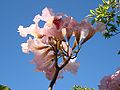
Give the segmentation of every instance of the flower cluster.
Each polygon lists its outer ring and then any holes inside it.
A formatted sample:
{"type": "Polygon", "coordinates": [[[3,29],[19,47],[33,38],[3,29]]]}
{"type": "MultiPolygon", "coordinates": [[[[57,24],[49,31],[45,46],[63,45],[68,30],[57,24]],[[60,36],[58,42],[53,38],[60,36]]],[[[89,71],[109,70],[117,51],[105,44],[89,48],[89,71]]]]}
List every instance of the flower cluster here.
{"type": "MultiPolygon", "coordinates": [[[[80,22],[77,22],[73,17],[65,15],[66,14],[55,14],[52,9],[48,8],[44,8],[41,15],[40,14],[36,15],[34,19],[33,18],[34,24],[32,24],[28,27],[24,28],[23,26],[19,26],[18,31],[22,37],[26,37],[29,36],[29,38],[26,43],[23,43],[21,44],[23,53],[27,53],[32,52],[34,55],[35,56],[33,60],[32,59],[32,63],[36,64],[36,71],[43,72],[45,73],[46,77],[50,80],[52,80],[53,77],[57,68],[59,68],[60,71],[58,77],[56,78],[63,78],[63,76],[61,76],[62,73],[68,71],[73,72],[71,73],[76,74],[78,68],[80,64],[79,62],[76,62],[76,58],[82,44],[83,44],[93,36],[98,30],[95,30],[101,26],[99,24],[98,27],[94,28],[92,26],[86,19],[80,22]],[[42,28],[39,24],[40,20],[41,21],[45,22],[42,28]],[[73,42],[70,42],[71,38],[72,38],[73,42]]],[[[99,29],[102,31],[103,28],[99,29]]]]}
{"type": "Polygon", "coordinates": [[[102,79],[99,86],[99,90],[120,90],[120,67],[116,72],[116,73],[112,75],[106,76],[102,79]]]}

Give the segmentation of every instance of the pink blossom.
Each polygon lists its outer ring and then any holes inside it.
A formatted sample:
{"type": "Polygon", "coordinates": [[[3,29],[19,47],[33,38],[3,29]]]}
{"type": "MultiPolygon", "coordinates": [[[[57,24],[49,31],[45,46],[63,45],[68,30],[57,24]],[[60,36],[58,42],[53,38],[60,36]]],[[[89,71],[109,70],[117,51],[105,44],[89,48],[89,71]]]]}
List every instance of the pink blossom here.
{"type": "MultiPolygon", "coordinates": [[[[48,80],[52,80],[54,76],[56,70],[57,69],[53,66],[49,68],[45,71],[44,72],[46,76],[46,77],[48,80]]],[[[61,74],[61,72],[59,72],[57,79],[62,79],[63,77],[61,74]]]]}
{"type": "Polygon", "coordinates": [[[86,29],[82,29],[81,32],[80,41],[85,38],[86,38],[89,32],[90,31],[86,29]]]}
{"type": "Polygon", "coordinates": [[[76,74],[78,69],[80,65],[80,63],[78,62],[74,62],[76,61],[76,57],[75,59],[70,59],[69,63],[63,68],[63,71],[66,71],[64,72],[68,71],[73,72],[71,73],[76,74]]]}
{"type": "Polygon", "coordinates": [[[20,31],[18,31],[20,34],[20,36],[25,37],[29,34],[28,28],[22,28],[24,27],[20,25],[18,29],[20,31]]]}
{"type": "Polygon", "coordinates": [[[106,27],[104,23],[100,22],[98,22],[96,28],[96,30],[100,32],[105,33],[106,27]]]}
{"type": "Polygon", "coordinates": [[[53,61],[55,57],[55,56],[52,52],[45,50],[47,51],[43,51],[40,53],[35,53],[35,56],[32,62],[32,63],[36,64],[36,71],[40,72],[41,71],[46,71],[51,65],[52,67],[52,63],[55,63],[53,61]]]}
{"type": "Polygon", "coordinates": [[[31,50],[32,52],[32,50],[31,46],[33,46],[33,44],[34,40],[33,42],[32,38],[29,38],[26,43],[23,43],[21,44],[22,50],[24,53],[29,53],[31,50]],[[30,45],[31,43],[32,45],[30,45]]]}
{"type": "Polygon", "coordinates": [[[45,7],[42,11],[42,15],[40,17],[41,20],[48,22],[49,20],[53,20],[53,19],[55,15],[56,14],[54,14],[52,9],[46,7],[46,9],[45,7]]]}
{"type": "Polygon", "coordinates": [[[62,34],[62,29],[63,23],[62,16],[58,15],[60,16],[55,15],[51,9],[45,8],[44,10],[43,8],[42,15],[41,17],[40,15],[41,19],[42,20],[46,22],[43,28],[41,28],[41,31],[43,35],[52,36],[56,38],[56,39],[63,40],[64,38],[62,34]]]}
{"type": "Polygon", "coordinates": [[[118,69],[115,74],[114,74],[107,76],[106,76],[100,81],[99,90],[120,90],[120,69],[118,69]]]}
{"type": "Polygon", "coordinates": [[[47,35],[49,37],[53,37],[57,39],[62,40],[64,39],[61,28],[59,31],[53,23],[51,26],[45,25],[43,29],[41,29],[41,31],[43,35],[47,35]]]}
{"type": "Polygon", "coordinates": [[[72,48],[70,48],[70,46],[67,45],[69,44],[63,41],[62,42],[62,46],[65,51],[69,53],[66,53],[69,55],[69,57],[72,52],[72,48]]]}
{"type": "MultiPolygon", "coordinates": [[[[36,64],[36,70],[37,72],[41,72],[41,71],[44,72],[46,77],[48,80],[52,80],[56,70],[54,63],[55,55],[52,52],[49,52],[47,55],[44,55],[46,53],[40,54],[38,53],[38,54],[35,54],[35,58],[33,59],[32,63],[35,63],[36,64]],[[39,54],[39,55],[38,54],[39,54]]],[[[57,78],[59,79],[59,78],[63,78],[63,76],[61,76],[61,72],[59,74],[57,78]]]]}
{"type": "Polygon", "coordinates": [[[28,44],[29,43],[23,43],[21,44],[22,50],[24,53],[29,53],[28,44]]]}
{"type": "Polygon", "coordinates": [[[48,80],[52,80],[54,76],[56,68],[55,70],[55,67],[50,67],[52,68],[49,68],[45,71],[44,72],[46,76],[46,77],[48,80]]]}
{"type": "Polygon", "coordinates": [[[23,52],[25,53],[34,52],[32,53],[37,52],[42,52],[42,50],[45,51],[42,49],[48,49],[48,46],[50,49],[50,45],[43,43],[41,39],[37,39],[37,38],[32,39],[30,36],[26,43],[23,43],[21,44],[23,52]]]}
{"type": "MultiPolygon", "coordinates": [[[[78,29],[77,27],[78,25],[77,21],[75,21],[71,16],[71,18],[67,27],[66,28],[66,36],[68,40],[69,40],[71,36],[72,36],[74,31],[78,29]]],[[[69,21],[69,18],[68,19],[69,21]]]]}
{"type": "Polygon", "coordinates": [[[81,29],[84,33],[83,37],[80,38],[84,38],[81,44],[83,44],[87,41],[96,33],[96,29],[93,28],[91,24],[86,19],[81,22],[79,26],[81,27],[81,29]],[[84,37],[85,37],[85,38],[84,37]]]}
{"type": "Polygon", "coordinates": [[[40,37],[41,36],[40,32],[39,28],[40,29],[36,24],[31,24],[29,27],[23,28],[23,26],[19,26],[18,31],[22,37],[26,37],[28,34],[33,36],[36,37],[40,37]]]}
{"type": "Polygon", "coordinates": [[[37,25],[41,19],[41,16],[39,14],[35,16],[33,20],[37,25]]]}
{"type": "MultiPolygon", "coordinates": [[[[92,26],[87,20],[84,20],[81,22],[80,23],[76,21],[73,17],[65,15],[66,14],[55,14],[52,9],[48,8],[44,8],[41,15],[39,14],[35,16],[33,20],[34,22],[35,23],[27,27],[19,26],[18,30],[19,34],[23,37],[27,37],[29,34],[29,38],[26,43],[23,43],[21,44],[22,50],[25,54],[26,53],[32,52],[34,55],[34,59],[33,57],[32,63],[36,65],[36,69],[35,70],[39,72],[44,72],[46,77],[48,80],[52,80],[56,71],[55,62],[55,58],[56,58],[55,54],[57,50],[58,51],[57,58],[62,57],[63,59],[65,58],[72,57],[73,52],[71,47],[73,44],[70,44],[70,42],[68,42],[73,35],[75,36],[75,41],[77,41],[77,44],[73,46],[75,50],[77,48],[75,48],[82,40],[82,44],[84,43],[94,35],[96,31],[92,26]],[[45,24],[44,23],[43,27],[39,26],[39,22],[44,20],[45,24]],[[61,54],[63,55],[60,55],[61,54]]],[[[60,71],[58,77],[56,78],[63,78],[62,73],[68,71],[72,72],[75,75],[79,67],[80,63],[76,62],[76,58],[74,59],[70,59],[70,60],[66,66],[60,71]]],[[[61,64],[60,62],[58,66],[62,65],[61,64]]],[[[62,64],[63,64],[65,60],[63,60],[62,64]]],[[[58,61],[59,63],[59,58],[58,61]]]]}
{"type": "Polygon", "coordinates": [[[81,21],[79,25],[81,28],[82,29],[92,30],[93,28],[91,24],[86,20],[88,19],[85,19],[81,21]]]}

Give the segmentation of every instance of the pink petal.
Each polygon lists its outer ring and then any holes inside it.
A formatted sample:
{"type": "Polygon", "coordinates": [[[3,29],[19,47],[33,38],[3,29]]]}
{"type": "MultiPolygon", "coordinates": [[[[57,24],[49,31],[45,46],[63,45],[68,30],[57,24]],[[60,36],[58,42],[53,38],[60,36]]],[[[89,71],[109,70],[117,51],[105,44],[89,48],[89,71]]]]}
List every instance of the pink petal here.
{"type": "Polygon", "coordinates": [[[22,50],[24,53],[29,53],[28,43],[23,43],[21,44],[22,50]]]}
{"type": "Polygon", "coordinates": [[[120,88],[120,68],[117,72],[116,70],[116,73],[109,76],[104,77],[101,81],[99,86],[99,90],[119,90],[120,88]]]}
{"type": "Polygon", "coordinates": [[[49,8],[45,7],[47,8],[44,8],[42,12],[42,16],[39,18],[44,21],[49,21],[49,18],[50,20],[52,16],[54,16],[53,10],[49,8]]]}
{"type": "Polygon", "coordinates": [[[100,22],[98,22],[96,28],[97,31],[100,32],[104,33],[106,29],[106,27],[104,23],[100,22]]]}
{"type": "Polygon", "coordinates": [[[74,74],[76,74],[78,69],[80,65],[80,63],[76,62],[75,63],[76,57],[75,59],[71,59],[69,63],[62,69],[65,71],[69,71],[73,73],[74,74]]]}
{"type": "Polygon", "coordinates": [[[19,26],[18,31],[20,34],[20,36],[25,37],[29,34],[28,28],[23,28],[23,26],[19,26]]]}

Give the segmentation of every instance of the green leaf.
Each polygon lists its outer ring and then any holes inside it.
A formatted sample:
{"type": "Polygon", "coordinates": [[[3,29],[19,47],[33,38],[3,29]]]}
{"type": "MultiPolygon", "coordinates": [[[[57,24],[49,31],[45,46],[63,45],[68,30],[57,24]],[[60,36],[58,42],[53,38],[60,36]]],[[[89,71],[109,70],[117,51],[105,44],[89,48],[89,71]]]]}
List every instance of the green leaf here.
{"type": "Polygon", "coordinates": [[[90,10],[91,14],[95,15],[95,11],[94,10],[90,10]]]}
{"type": "Polygon", "coordinates": [[[120,22],[119,21],[116,21],[118,28],[120,24],[120,22]]]}
{"type": "Polygon", "coordinates": [[[108,33],[104,33],[104,35],[102,35],[106,38],[104,39],[108,39],[111,38],[112,34],[108,33]]]}
{"type": "Polygon", "coordinates": [[[102,1],[105,5],[107,3],[106,0],[102,0],[102,1]]]}
{"type": "Polygon", "coordinates": [[[107,10],[109,9],[109,5],[104,5],[104,9],[107,10]]]}
{"type": "Polygon", "coordinates": [[[120,22],[120,15],[117,15],[117,18],[120,22]]]}
{"type": "Polygon", "coordinates": [[[113,24],[109,23],[106,25],[111,26],[115,26],[113,24]]]}
{"type": "Polygon", "coordinates": [[[94,18],[91,22],[92,26],[95,22],[95,19],[94,18]]]}
{"type": "Polygon", "coordinates": [[[97,8],[95,9],[98,14],[101,14],[101,12],[99,8],[97,8]]]}
{"type": "Polygon", "coordinates": [[[86,17],[91,17],[92,19],[93,15],[91,14],[90,14],[86,17]]]}
{"type": "Polygon", "coordinates": [[[102,13],[103,11],[103,6],[101,5],[99,5],[99,8],[102,13]]]}
{"type": "Polygon", "coordinates": [[[110,21],[114,22],[115,21],[114,18],[110,18],[110,21]]]}

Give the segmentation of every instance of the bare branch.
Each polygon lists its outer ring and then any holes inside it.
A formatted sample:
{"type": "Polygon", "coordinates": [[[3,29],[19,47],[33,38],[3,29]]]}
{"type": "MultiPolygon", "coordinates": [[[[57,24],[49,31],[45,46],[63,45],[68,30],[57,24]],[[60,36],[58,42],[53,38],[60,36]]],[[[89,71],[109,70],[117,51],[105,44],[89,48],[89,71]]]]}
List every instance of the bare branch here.
{"type": "Polygon", "coordinates": [[[58,60],[57,53],[58,55],[57,46],[57,42],[56,45],[54,49],[55,59],[55,73],[53,78],[51,82],[50,83],[49,88],[48,86],[48,90],[52,90],[53,87],[56,81],[60,70],[58,64],[58,60]]]}
{"type": "Polygon", "coordinates": [[[79,46],[78,44],[78,49],[75,53],[75,56],[70,58],[71,59],[72,59],[76,58],[82,46],[82,45],[79,46]]]}
{"type": "Polygon", "coordinates": [[[63,63],[59,68],[60,70],[66,66],[70,60],[72,55],[73,54],[71,54],[66,61],[66,62],[63,63]]]}
{"type": "Polygon", "coordinates": [[[51,82],[50,83],[49,88],[48,86],[48,90],[52,90],[53,86],[55,83],[57,79],[59,73],[59,69],[56,68],[56,70],[53,78],[51,82]]]}
{"type": "Polygon", "coordinates": [[[115,36],[119,34],[120,34],[120,32],[117,32],[111,36],[115,36]]]}

